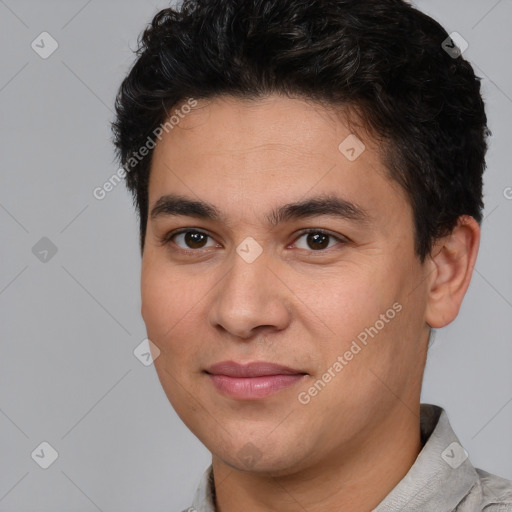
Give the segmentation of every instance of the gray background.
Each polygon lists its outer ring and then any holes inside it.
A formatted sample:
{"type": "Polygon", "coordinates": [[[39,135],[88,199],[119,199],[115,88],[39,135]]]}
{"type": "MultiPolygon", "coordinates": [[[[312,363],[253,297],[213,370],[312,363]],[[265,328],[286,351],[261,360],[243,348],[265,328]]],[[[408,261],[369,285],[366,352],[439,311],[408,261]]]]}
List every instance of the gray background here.
{"type": "MultiPolygon", "coordinates": [[[[164,1],[76,0],[70,1],[0,0],[1,61],[0,66],[0,221],[2,240],[0,274],[1,342],[0,379],[0,511],[176,511],[189,506],[198,480],[210,462],[209,453],[178,419],[162,391],[153,366],[145,367],[132,352],[147,335],[140,314],[138,227],[130,196],[121,183],[100,202],[91,193],[117,170],[109,137],[115,92],[132,62],[138,34],[157,11],[169,5],[164,1]],[[41,59],[30,44],[42,31],[48,31],[60,46],[48,59],[41,59]],[[45,471],[30,456],[43,440],[58,450],[58,459],[45,471]],[[57,247],[57,253],[42,263],[31,249],[44,236],[57,247]]],[[[417,5],[451,31],[458,31],[470,44],[464,56],[470,59],[482,81],[492,135],[485,178],[485,216],[480,253],[472,282],[457,321],[437,332],[426,370],[422,400],[445,407],[455,430],[475,466],[512,479],[512,319],[511,236],[512,200],[506,198],[507,187],[512,187],[511,159],[512,79],[512,0],[417,1],[417,5]]]]}

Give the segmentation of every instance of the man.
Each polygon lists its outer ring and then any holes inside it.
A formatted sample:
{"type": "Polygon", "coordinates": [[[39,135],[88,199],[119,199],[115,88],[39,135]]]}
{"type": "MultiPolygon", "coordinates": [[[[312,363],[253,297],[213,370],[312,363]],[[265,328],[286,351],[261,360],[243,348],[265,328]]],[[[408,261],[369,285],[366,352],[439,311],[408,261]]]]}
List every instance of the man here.
{"type": "Polygon", "coordinates": [[[487,130],[479,83],[455,42],[439,24],[402,0],[185,0],[179,10],[166,9],[158,13],[141,38],[138,58],[117,95],[114,140],[140,215],[142,311],[160,382],[177,414],[212,454],[212,465],[203,473],[190,512],[405,511],[438,512],[512,511],[512,482],[473,467],[441,408],[419,402],[431,328],[441,328],[455,319],[469,285],[479,246],[487,130]]]}

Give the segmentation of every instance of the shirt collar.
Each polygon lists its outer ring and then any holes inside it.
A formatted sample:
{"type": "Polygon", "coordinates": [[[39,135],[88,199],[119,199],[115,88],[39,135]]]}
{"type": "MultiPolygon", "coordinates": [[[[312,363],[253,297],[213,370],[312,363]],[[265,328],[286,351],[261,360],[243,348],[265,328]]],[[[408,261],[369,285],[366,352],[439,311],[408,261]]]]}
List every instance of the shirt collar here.
{"type": "MultiPolygon", "coordinates": [[[[399,510],[420,510],[424,512],[452,512],[477,482],[479,477],[450,425],[445,411],[439,406],[428,404],[420,404],[420,428],[423,447],[413,465],[405,476],[397,485],[372,512],[395,512],[399,510]]],[[[203,474],[193,500],[191,512],[215,512],[212,464],[203,474]]]]}
{"type": "Polygon", "coordinates": [[[446,412],[440,407],[429,404],[421,404],[420,411],[420,427],[423,446],[413,465],[402,480],[396,486],[372,512],[395,512],[399,510],[420,510],[424,512],[452,512],[478,481],[479,477],[469,459],[467,453],[462,446],[450,425],[446,412]]]}

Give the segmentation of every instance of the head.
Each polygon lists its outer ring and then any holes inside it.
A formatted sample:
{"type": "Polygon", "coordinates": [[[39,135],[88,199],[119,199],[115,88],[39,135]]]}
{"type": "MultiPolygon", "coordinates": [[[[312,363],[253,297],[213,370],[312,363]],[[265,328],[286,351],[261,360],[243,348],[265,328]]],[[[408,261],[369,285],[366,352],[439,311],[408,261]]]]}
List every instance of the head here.
{"type": "Polygon", "coordinates": [[[454,58],[441,47],[449,34],[435,21],[402,0],[337,1],[185,0],[178,10],[169,8],[158,13],[141,37],[136,61],[117,96],[113,138],[140,218],[142,312],[149,338],[161,351],[154,364],[168,398],[183,421],[214,455],[235,468],[248,469],[240,455],[250,440],[259,454],[253,470],[282,475],[337,453],[348,457],[381,425],[395,420],[418,403],[430,330],[450,323],[457,316],[477,255],[482,214],[482,177],[488,132],[479,82],[470,64],[461,57],[454,58]],[[303,376],[286,388],[260,399],[233,399],[213,386],[207,368],[225,360],[274,362],[295,369],[303,376]]]}

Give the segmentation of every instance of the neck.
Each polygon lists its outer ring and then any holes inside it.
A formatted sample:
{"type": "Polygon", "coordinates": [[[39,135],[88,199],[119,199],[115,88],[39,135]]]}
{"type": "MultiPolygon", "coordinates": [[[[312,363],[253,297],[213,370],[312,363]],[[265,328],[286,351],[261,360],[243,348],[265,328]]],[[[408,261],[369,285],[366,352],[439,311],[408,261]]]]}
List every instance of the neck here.
{"type": "Polygon", "coordinates": [[[349,449],[345,446],[330,453],[328,458],[313,466],[309,466],[297,472],[281,476],[241,471],[230,466],[214,455],[212,461],[216,495],[216,512],[237,512],[244,509],[253,512],[294,512],[299,509],[311,512],[370,512],[383,500],[408,472],[422,448],[420,435],[419,418],[420,405],[418,401],[416,408],[409,409],[401,405],[397,408],[398,414],[391,415],[352,443],[349,449]]]}

